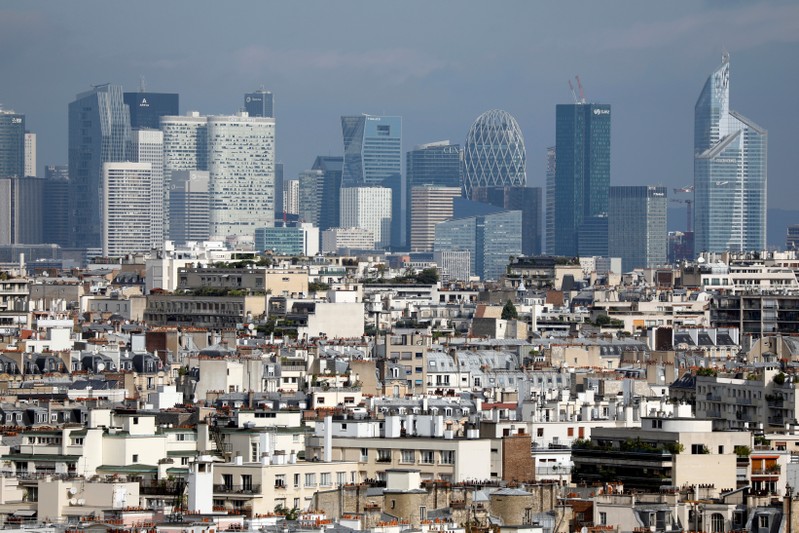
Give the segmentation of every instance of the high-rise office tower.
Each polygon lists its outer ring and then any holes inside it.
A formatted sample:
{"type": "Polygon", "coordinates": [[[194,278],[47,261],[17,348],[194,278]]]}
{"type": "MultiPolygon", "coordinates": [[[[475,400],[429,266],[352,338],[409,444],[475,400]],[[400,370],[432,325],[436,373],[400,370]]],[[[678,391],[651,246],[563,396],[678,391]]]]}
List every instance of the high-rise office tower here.
{"type": "Polygon", "coordinates": [[[43,190],[44,180],[33,177],[6,176],[8,177],[0,177],[0,244],[37,244],[41,242],[42,236],[42,229],[41,202],[43,190]]]}
{"type": "Polygon", "coordinates": [[[521,255],[521,224],[522,214],[518,211],[500,211],[490,214],[454,219],[436,225],[434,251],[470,251],[471,275],[476,275],[485,280],[498,280],[506,271],[510,255],[521,255]]]}
{"type": "Polygon", "coordinates": [[[397,116],[383,116],[361,115],[360,116],[341,116],[344,151],[342,174],[342,187],[367,187],[374,186],[391,188],[392,194],[392,206],[387,218],[392,221],[390,245],[401,246],[404,242],[404,204],[401,171],[401,137],[402,119],[397,116]]]}
{"type": "Polygon", "coordinates": [[[164,180],[164,153],[163,132],[159,130],[142,129],[132,131],[132,141],[131,158],[134,162],[147,163],[151,164],[150,185],[151,189],[150,196],[152,204],[150,208],[150,249],[162,249],[164,240],[166,235],[164,226],[165,220],[164,210],[166,199],[164,180]]]}
{"type": "Polygon", "coordinates": [[[374,238],[374,249],[384,248],[390,244],[391,220],[392,190],[387,187],[351,187],[341,189],[340,227],[356,227],[370,230],[374,238]]]}
{"type": "Polygon", "coordinates": [[[575,256],[583,253],[578,250],[578,235],[581,226],[589,217],[607,216],[610,179],[611,116],[610,104],[576,103],[556,106],[555,189],[554,222],[554,255],[575,256]]]}
{"type": "Polygon", "coordinates": [[[321,209],[322,205],[328,201],[322,194],[322,184],[324,177],[324,173],[320,170],[307,170],[300,173],[298,179],[298,213],[302,221],[312,224],[318,228],[321,209]]]}
{"type": "Polygon", "coordinates": [[[415,252],[432,252],[435,239],[435,228],[437,224],[453,217],[453,199],[461,196],[462,190],[460,186],[449,187],[429,185],[418,185],[411,188],[410,200],[411,206],[410,251],[415,252]]]}
{"type": "Polygon", "coordinates": [[[131,134],[128,106],[124,104],[121,86],[106,84],[80,94],[69,105],[69,138],[68,142],[69,172],[70,246],[77,248],[101,248],[103,240],[102,207],[103,187],[102,163],[129,160],[127,151],[130,144],[131,134]]]}
{"type": "Polygon", "coordinates": [[[179,95],[175,93],[158,93],[142,91],[140,92],[124,92],[123,97],[124,102],[129,108],[131,129],[138,129],[143,128],[156,129],[160,128],[160,118],[164,116],[175,116],[179,114],[179,95]]]}
{"type": "Polygon", "coordinates": [[[284,211],[284,206],[283,202],[284,198],[284,177],[283,173],[284,167],[283,163],[275,163],[275,192],[274,196],[275,200],[275,219],[277,220],[282,218],[284,211]]]}
{"type": "Polygon", "coordinates": [[[541,222],[542,210],[541,187],[507,186],[496,186],[494,187],[475,187],[472,192],[472,196],[475,201],[486,203],[505,209],[522,211],[522,254],[530,256],[541,254],[541,222]]]}
{"type": "Polygon", "coordinates": [[[164,138],[164,172],[165,198],[164,213],[167,226],[165,230],[167,234],[171,234],[168,225],[172,219],[169,209],[171,203],[169,197],[172,190],[172,177],[175,172],[196,170],[203,171],[208,171],[207,116],[201,116],[198,112],[190,112],[184,116],[162,116],[160,122],[164,138]]]}
{"type": "Polygon", "coordinates": [[[767,131],[729,107],[729,55],[724,53],[721,64],[708,78],[695,106],[694,173],[695,251],[721,252],[726,250],[741,251],[757,251],[766,249],[767,171],[767,131]]]}
{"type": "Polygon", "coordinates": [[[252,117],[242,114],[231,116],[208,116],[208,150],[209,190],[211,202],[210,215],[210,233],[213,238],[225,238],[229,236],[253,237],[256,228],[274,226],[275,130],[275,119],[263,117],[252,117]]]}
{"type": "Polygon", "coordinates": [[[103,207],[102,248],[104,257],[113,257],[150,250],[151,242],[151,222],[152,196],[151,179],[152,175],[150,163],[106,162],[103,166],[103,207]]]}
{"type": "Polygon", "coordinates": [[[546,253],[550,255],[554,255],[555,219],[555,199],[556,191],[555,184],[556,162],[556,148],[553,146],[546,148],[546,188],[545,225],[546,239],[545,247],[546,253]]]}
{"type": "Polygon", "coordinates": [[[273,93],[262,88],[257,91],[250,93],[246,93],[244,96],[244,108],[250,117],[265,117],[274,118],[274,102],[273,93]]]}
{"type": "Polygon", "coordinates": [[[302,198],[301,184],[302,176],[297,179],[285,180],[283,188],[283,196],[284,212],[288,214],[301,214],[301,196],[302,198]]]}
{"type": "MultiPolygon", "coordinates": [[[[406,162],[405,199],[411,209],[411,188],[428,185],[439,187],[462,187],[461,171],[463,155],[461,147],[456,144],[452,144],[447,140],[418,145],[406,154],[406,162]]],[[[406,234],[410,241],[413,212],[410,217],[406,216],[406,234]]],[[[406,213],[413,210],[406,208],[406,213]]]]}
{"type": "Polygon", "coordinates": [[[37,168],[37,137],[35,133],[30,132],[26,132],[24,138],[24,176],[36,177],[37,173],[36,166],[37,168]]]}
{"type": "Polygon", "coordinates": [[[169,238],[176,243],[183,244],[191,241],[198,242],[209,240],[210,219],[209,178],[208,171],[193,170],[173,171],[171,182],[171,191],[169,197],[169,238]]]}
{"type": "Polygon", "coordinates": [[[526,169],[526,152],[522,132],[515,118],[507,112],[500,110],[490,110],[480,115],[471,126],[464,147],[464,162],[463,179],[464,195],[471,200],[473,189],[477,187],[516,186],[525,186],[527,182],[526,169]]]}
{"type": "Polygon", "coordinates": [[[69,245],[69,207],[68,203],[69,191],[68,165],[45,165],[45,171],[42,198],[42,243],[53,243],[65,247],[69,245]]]}
{"type": "Polygon", "coordinates": [[[343,157],[339,156],[317,156],[312,166],[312,170],[319,170],[323,172],[322,188],[321,195],[327,200],[320,206],[319,225],[320,231],[339,226],[340,218],[340,200],[342,181],[343,157]]]}
{"type": "Polygon", "coordinates": [[[4,110],[0,109],[0,177],[24,177],[25,163],[25,115],[16,113],[10,110],[4,110]]]}
{"type": "Polygon", "coordinates": [[[620,257],[622,261],[622,268],[624,272],[637,268],[651,268],[666,265],[668,252],[667,215],[667,188],[660,186],[612,186],[609,193],[608,236],[608,252],[610,257],[620,257]]]}

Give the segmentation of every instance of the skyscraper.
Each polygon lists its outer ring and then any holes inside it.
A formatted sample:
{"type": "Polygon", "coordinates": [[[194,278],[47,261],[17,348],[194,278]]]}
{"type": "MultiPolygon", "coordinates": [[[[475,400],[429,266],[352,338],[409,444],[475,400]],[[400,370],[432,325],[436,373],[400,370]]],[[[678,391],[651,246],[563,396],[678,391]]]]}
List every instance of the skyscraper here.
{"type": "MultiPolygon", "coordinates": [[[[406,154],[406,167],[405,194],[406,202],[411,202],[411,192],[412,188],[426,185],[438,187],[455,187],[462,188],[461,170],[463,155],[461,147],[457,144],[452,144],[447,140],[418,145],[406,154]]],[[[410,210],[411,216],[406,217],[406,234],[410,241],[412,222],[412,207],[409,203],[406,213],[410,210]]]]}
{"type": "Polygon", "coordinates": [[[4,110],[0,109],[0,177],[24,177],[25,163],[25,115],[16,113],[10,110],[4,110]]]}
{"type": "Polygon", "coordinates": [[[511,186],[526,186],[527,181],[526,170],[526,152],[522,132],[515,118],[507,112],[500,110],[490,110],[480,115],[472,125],[468,133],[464,148],[464,162],[463,179],[464,195],[471,200],[474,187],[511,186]]]}
{"type": "Polygon", "coordinates": [[[323,174],[322,187],[322,197],[327,200],[321,204],[319,218],[319,225],[320,231],[339,226],[340,218],[340,200],[342,181],[343,157],[339,156],[317,156],[312,166],[312,170],[321,170],[323,174]]]}
{"type": "Polygon", "coordinates": [[[580,227],[588,218],[607,215],[610,178],[611,114],[610,104],[576,103],[556,106],[555,189],[554,220],[554,255],[575,256],[581,253],[578,249],[578,234],[580,227]]]}
{"type": "Polygon", "coordinates": [[[215,238],[225,238],[229,236],[254,237],[255,228],[274,226],[275,119],[271,118],[250,117],[243,113],[235,116],[208,116],[208,157],[211,236],[215,238]]]}
{"type": "Polygon", "coordinates": [[[37,137],[35,133],[30,132],[26,132],[24,136],[24,175],[28,177],[36,177],[37,173],[36,166],[37,168],[37,137]]]}
{"type": "Polygon", "coordinates": [[[410,200],[411,206],[410,213],[412,222],[410,232],[410,250],[416,252],[432,252],[435,239],[435,229],[437,224],[453,217],[453,198],[461,197],[461,187],[457,186],[451,187],[428,185],[415,185],[411,190],[410,200]]]}
{"type": "Polygon", "coordinates": [[[356,227],[369,230],[374,237],[374,248],[383,248],[390,245],[392,190],[387,187],[350,187],[341,189],[341,196],[340,227],[356,227]]]}
{"type": "Polygon", "coordinates": [[[272,92],[267,91],[262,88],[254,92],[244,94],[244,108],[250,117],[263,117],[274,118],[274,101],[272,92]]]}
{"type": "Polygon", "coordinates": [[[342,174],[342,187],[367,187],[374,186],[391,188],[392,194],[391,213],[386,216],[392,222],[390,244],[394,246],[401,246],[404,241],[404,191],[402,187],[401,164],[401,140],[402,118],[397,116],[383,116],[361,115],[359,116],[341,116],[344,151],[342,174]]]}
{"type": "Polygon", "coordinates": [[[46,165],[42,197],[42,243],[54,243],[64,247],[69,246],[69,207],[68,202],[69,190],[68,167],[64,165],[46,165]]]}
{"type": "Polygon", "coordinates": [[[160,127],[160,118],[163,116],[175,116],[179,114],[179,95],[175,93],[158,93],[142,91],[140,92],[124,92],[123,97],[124,103],[129,106],[130,118],[130,125],[132,129],[138,129],[142,128],[157,129],[160,127]]]}
{"type": "Polygon", "coordinates": [[[209,171],[187,170],[185,171],[173,171],[171,181],[171,191],[169,197],[169,239],[180,245],[190,241],[205,241],[209,239],[210,221],[209,211],[210,207],[209,191],[209,171]]]}
{"type": "Polygon", "coordinates": [[[151,163],[107,162],[103,164],[103,207],[102,248],[104,256],[111,257],[150,250],[151,240],[151,212],[152,206],[151,163]]]}
{"type": "Polygon", "coordinates": [[[474,200],[509,210],[517,210],[522,212],[522,255],[541,255],[541,222],[542,210],[541,187],[507,186],[496,186],[494,187],[475,187],[471,193],[474,200]]]}
{"type": "Polygon", "coordinates": [[[132,141],[131,158],[134,162],[149,163],[151,167],[150,180],[150,197],[151,205],[149,210],[150,216],[150,249],[162,249],[165,236],[164,220],[165,204],[167,196],[165,191],[163,163],[164,155],[163,132],[159,130],[142,129],[132,131],[132,141]]]}
{"type": "Polygon", "coordinates": [[[552,146],[546,149],[546,184],[545,229],[545,249],[547,254],[554,255],[555,219],[555,201],[556,190],[555,185],[556,163],[556,148],[552,146]]]}
{"type": "Polygon", "coordinates": [[[100,248],[102,244],[102,207],[103,187],[102,164],[108,162],[127,161],[131,137],[130,120],[128,106],[124,104],[122,86],[106,84],[80,94],[69,105],[69,137],[68,146],[70,190],[69,198],[70,218],[70,246],[77,248],[100,248]]]}
{"type": "Polygon", "coordinates": [[[283,197],[284,197],[284,163],[275,163],[275,192],[274,196],[275,202],[275,220],[282,218],[284,211],[283,197]]]}
{"type": "Polygon", "coordinates": [[[668,250],[667,217],[667,188],[660,186],[614,186],[610,188],[609,199],[608,232],[608,252],[611,257],[620,257],[622,261],[622,268],[624,272],[637,268],[650,268],[666,265],[668,250]]]}
{"type": "Polygon", "coordinates": [[[42,234],[41,202],[44,180],[33,177],[25,177],[9,176],[0,178],[0,244],[37,244],[41,242],[42,234]]]}
{"type": "Polygon", "coordinates": [[[741,251],[763,251],[766,246],[767,172],[767,131],[747,118],[729,108],[729,55],[724,53],[721,64],[708,78],[695,106],[694,171],[695,199],[695,251],[721,252],[726,250],[741,251]]]}

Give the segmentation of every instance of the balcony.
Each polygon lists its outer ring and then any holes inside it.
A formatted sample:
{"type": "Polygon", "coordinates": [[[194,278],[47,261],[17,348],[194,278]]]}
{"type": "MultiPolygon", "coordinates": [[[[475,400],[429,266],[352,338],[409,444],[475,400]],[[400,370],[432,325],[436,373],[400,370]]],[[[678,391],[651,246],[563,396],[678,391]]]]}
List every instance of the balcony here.
{"type": "Polygon", "coordinates": [[[237,485],[217,484],[213,484],[213,492],[221,494],[239,494],[248,495],[261,493],[261,484],[245,485],[237,485]]]}
{"type": "Polygon", "coordinates": [[[779,476],[781,472],[781,468],[780,465],[775,465],[770,467],[757,469],[753,468],[752,471],[752,476],[779,476]]]}

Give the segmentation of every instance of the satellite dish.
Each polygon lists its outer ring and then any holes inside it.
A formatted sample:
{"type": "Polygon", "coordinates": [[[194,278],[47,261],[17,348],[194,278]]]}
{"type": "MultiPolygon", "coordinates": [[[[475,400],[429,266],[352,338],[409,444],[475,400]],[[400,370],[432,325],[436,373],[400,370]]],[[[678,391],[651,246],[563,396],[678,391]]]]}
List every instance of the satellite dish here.
{"type": "Polygon", "coordinates": [[[84,498],[81,498],[77,499],[77,504],[78,506],[82,506],[85,505],[85,500],[84,498]]]}
{"type": "Polygon", "coordinates": [[[97,371],[99,372],[103,372],[101,371],[105,370],[105,364],[101,362],[97,364],[97,371]]]}
{"type": "Polygon", "coordinates": [[[71,496],[74,496],[77,492],[77,491],[74,487],[70,487],[68,490],[68,494],[71,496]]]}
{"type": "MultiPolygon", "coordinates": [[[[77,503],[77,499],[75,498],[71,498],[69,501],[69,505],[71,506],[75,506],[77,503]]],[[[70,490],[72,490],[71,488],[70,490]]]]}

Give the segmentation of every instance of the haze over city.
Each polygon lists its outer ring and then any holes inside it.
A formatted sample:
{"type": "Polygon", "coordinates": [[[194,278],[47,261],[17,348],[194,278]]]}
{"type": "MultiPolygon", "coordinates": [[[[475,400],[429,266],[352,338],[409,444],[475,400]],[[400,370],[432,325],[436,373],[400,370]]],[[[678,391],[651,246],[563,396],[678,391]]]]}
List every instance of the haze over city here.
{"type": "Polygon", "coordinates": [[[797,127],[792,105],[799,82],[796,59],[799,48],[799,6],[791,2],[693,2],[671,3],[611,2],[560,2],[555,5],[526,2],[479,3],[475,2],[308,2],[298,3],[128,2],[58,2],[5,2],[0,10],[0,103],[27,116],[26,128],[38,134],[38,165],[67,162],[67,104],[93,84],[122,84],[127,92],[137,90],[143,76],[148,90],[180,93],[180,111],[197,110],[204,114],[228,114],[240,110],[243,93],[263,87],[274,93],[277,124],[277,160],[284,162],[286,179],[310,167],[317,154],[342,154],[340,115],[367,113],[403,116],[403,153],[417,144],[445,138],[462,144],[471,123],[481,112],[498,107],[515,115],[526,138],[528,185],[544,186],[545,149],[554,143],[555,104],[573,102],[567,81],[580,74],[588,101],[612,104],[614,112],[611,178],[614,185],[657,184],[675,187],[693,184],[693,114],[695,101],[709,72],[717,67],[723,49],[731,54],[731,106],[769,130],[769,208],[794,208],[799,154],[793,147],[797,127]]]}

